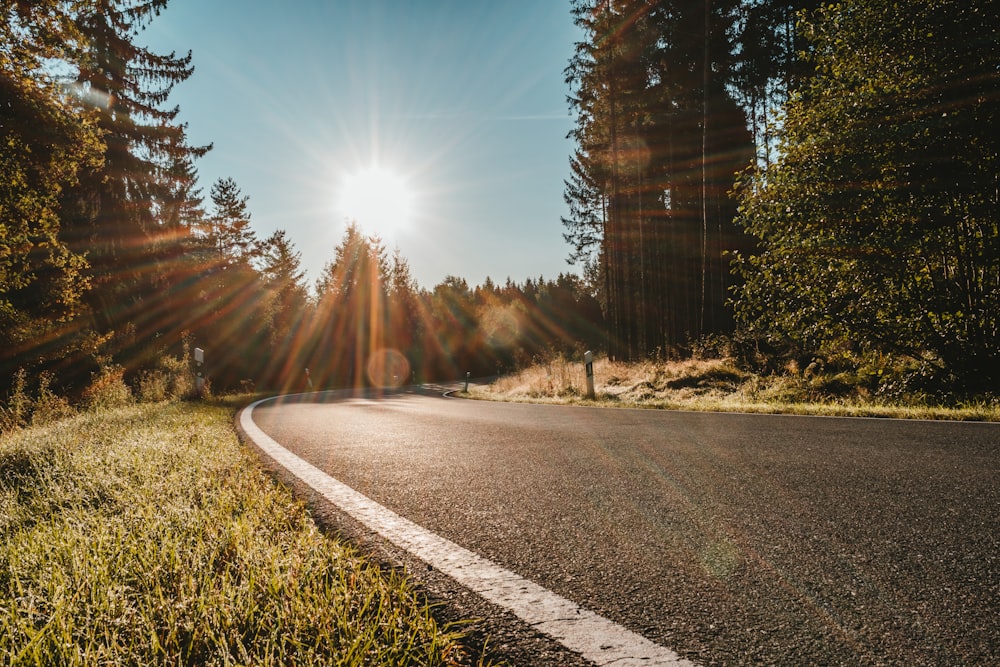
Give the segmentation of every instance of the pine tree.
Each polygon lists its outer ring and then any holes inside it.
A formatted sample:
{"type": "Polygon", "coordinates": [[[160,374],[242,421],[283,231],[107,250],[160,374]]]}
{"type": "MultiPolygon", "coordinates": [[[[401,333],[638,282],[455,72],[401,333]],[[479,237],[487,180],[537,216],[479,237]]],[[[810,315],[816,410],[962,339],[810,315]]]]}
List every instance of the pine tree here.
{"type": "Polygon", "coordinates": [[[208,240],[217,252],[222,265],[249,264],[254,258],[257,246],[256,234],[250,226],[250,214],[248,208],[249,197],[242,194],[236,182],[231,178],[220,178],[212,186],[210,196],[214,210],[208,221],[208,240]]]}
{"type": "Polygon", "coordinates": [[[305,313],[308,302],[308,296],[303,282],[305,275],[301,267],[301,253],[295,250],[285,230],[277,230],[260,244],[258,252],[259,272],[268,296],[269,310],[271,314],[268,319],[272,345],[276,348],[286,341],[294,338],[299,325],[298,319],[305,313]]]}
{"type": "Polygon", "coordinates": [[[609,332],[609,354],[614,358],[632,359],[681,346],[700,335],[728,330],[733,326],[726,305],[731,280],[726,253],[745,243],[732,223],[736,207],[728,198],[736,172],[749,165],[752,147],[743,112],[731,96],[735,59],[731,38],[736,18],[734,1],[661,3],[650,0],[577,0],[572,8],[576,23],[587,33],[565,73],[574,93],[570,101],[578,122],[572,135],[578,147],[571,161],[572,173],[564,194],[571,213],[563,222],[576,260],[596,250],[609,332]]]}
{"type": "Polygon", "coordinates": [[[392,254],[389,272],[389,329],[388,340],[389,346],[403,355],[407,361],[410,368],[406,379],[410,379],[412,371],[423,374],[425,354],[422,343],[427,334],[427,323],[421,315],[418,298],[419,288],[411,272],[409,264],[397,248],[392,254]]]}
{"type": "Polygon", "coordinates": [[[169,249],[179,241],[176,226],[163,216],[174,215],[179,177],[189,183],[191,174],[179,167],[204,154],[210,147],[190,147],[187,142],[185,125],[177,122],[178,108],[164,108],[173,86],[187,79],[192,73],[191,56],[158,55],[135,43],[140,32],[166,5],[168,0],[95,0],[80,10],[74,23],[81,36],[79,52],[74,63],[78,67],[77,88],[97,115],[97,123],[106,146],[102,168],[95,170],[64,196],[64,237],[77,252],[86,252],[90,265],[91,286],[88,301],[99,332],[133,332],[128,345],[136,351],[163,330],[176,328],[165,309],[153,307],[164,291],[164,275],[173,272],[163,261],[177,256],[169,249]]]}
{"type": "Polygon", "coordinates": [[[387,328],[387,307],[390,263],[383,244],[378,238],[365,236],[358,224],[352,222],[347,225],[341,241],[334,250],[334,258],[327,263],[316,282],[316,322],[313,328],[313,348],[309,365],[320,382],[357,387],[368,384],[367,365],[373,353],[385,347],[387,328]]]}
{"type": "Polygon", "coordinates": [[[567,183],[565,196],[572,216],[563,220],[567,240],[575,246],[574,257],[579,257],[589,247],[599,244],[598,257],[603,269],[608,323],[610,328],[609,353],[613,358],[633,358],[640,354],[638,332],[642,327],[641,296],[635,293],[642,276],[641,266],[643,249],[642,216],[635,214],[642,210],[641,166],[642,146],[638,131],[645,78],[642,40],[650,34],[644,30],[646,2],[577,1],[572,9],[575,22],[589,37],[577,45],[577,51],[566,71],[566,80],[575,91],[570,103],[577,116],[577,127],[571,134],[579,146],[571,162],[573,176],[567,183]]]}
{"type": "Polygon", "coordinates": [[[739,102],[747,114],[756,152],[756,162],[765,166],[775,159],[776,133],[780,125],[780,114],[791,93],[809,78],[809,60],[802,57],[810,48],[800,28],[798,17],[816,8],[822,3],[818,0],[743,0],[736,9],[734,78],[733,83],[739,102]]]}

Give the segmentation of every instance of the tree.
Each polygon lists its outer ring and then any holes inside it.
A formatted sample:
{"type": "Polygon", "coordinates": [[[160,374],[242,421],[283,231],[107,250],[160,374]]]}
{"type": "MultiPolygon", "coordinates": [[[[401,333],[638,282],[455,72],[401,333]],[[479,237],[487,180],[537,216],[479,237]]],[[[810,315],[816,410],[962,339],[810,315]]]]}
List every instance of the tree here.
{"type": "Polygon", "coordinates": [[[248,210],[248,196],[243,195],[233,178],[220,178],[211,186],[210,197],[215,211],[208,220],[207,239],[216,250],[223,265],[248,264],[254,257],[257,246],[256,234],[250,226],[250,214],[248,210]]]}
{"type": "Polygon", "coordinates": [[[259,274],[263,292],[258,308],[263,314],[263,320],[256,325],[267,330],[267,357],[270,362],[264,374],[264,384],[273,383],[277,379],[291,375],[286,372],[288,364],[298,366],[305,335],[304,319],[308,305],[308,296],[303,283],[304,274],[301,268],[301,254],[296,251],[284,230],[278,230],[258,245],[259,274]]]}
{"type": "Polygon", "coordinates": [[[802,24],[812,45],[813,76],[790,100],[781,137],[781,159],[750,178],[741,191],[741,223],[760,241],[761,252],[745,257],[742,266],[746,283],[737,300],[740,319],[750,332],[812,351],[848,350],[908,355],[933,362],[971,383],[991,383],[1000,377],[1000,200],[1000,114],[995,103],[1000,86],[1000,38],[994,28],[1000,20],[997,2],[972,5],[951,0],[899,5],[870,0],[823,7],[802,24]]]}
{"type": "Polygon", "coordinates": [[[650,112],[647,93],[649,53],[655,42],[650,26],[650,3],[632,0],[623,2],[577,0],[572,8],[575,23],[586,32],[587,39],[577,44],[577,50],[566,71],[566,81],[574,90],[569,102],[577,115],[577,127],[570,133],[579,145],[571,161],[572,177],[566,184],[565,198],[572,216],[563,219],[566,240],[574,246],[573,259],[583,259],[589,248],[595,248],[602,269],[609,336],[609,355],[615,358],[635,358],[643,353],[646,319],[645,262],[647,255],[646,235],[647,219],[643,212],[651,209],[646,182],[649,153],[644,137],[650,112]]]}
{"type": "Polygon", "coordinates": [[[355,222],[349,222],[341,241],[334,251],[334,258],[326,264],[316,283],[316,322],[313,335],[314,348],[309,366],[322,384],[331,383],[355,387],[365,386],[373,381],[368,366],[386,346],[388,323],[389,260],[384,246],[378,237],[366,236],[355,222]]]}
{"type": "Polygon", "coordinates": [[[392,252],[388,278],[389,318],[387,342],[388,347],[402,354],[408,365],[405,375],[401,380],[409,380],[416,374],[425,376],[427,352],[422,344],[428,335],[428,323],[422,313],[419,298],[419,288],[416,281],[413,277],[408,262],[398,248],[392,252]]]}
{"type": "Polygon", "coordinates": [[[484,359],[483,342],[479,330],[473,293],[465,279],[449,274],[425,298],[424,312],[428,313],[433,337],[428,343],[433,344],[436,362],[434,370],[439,376],[455,378],[469,372],[489,371],[492,365],[484,359]]]}
{"type": "Polygon", "coordinates": [[[193,161],[193,155],[182,155],[173,160],[169,168],[165,170],[164,174],[168,188],[160,205],[160,223],[169,235],[183,239],[193,236],[204,223],[205,214],[201,190],[198,186],[198,173],[193,161]]]}
{"type": "Polygon", "coordinates": [[[566,230],[563,235],[564,240],[573,247],[568,260],[570,264],[592,261],[604,238],[607,221],[607,198],[596,175],[591,173],[587,165],[588,157],[579,148],[570,160],[571,176],[565,183],[564,200],[569,210],[569,216],[560,218],[566,230]]]}
{"type": "Polygon", "coordinates": [[[123,340],[118,349],[124,360],[145,350],[145,345],[166,330],[178,330],[177,322],[169,320],[173,309],[150,307],[161,302],[172,269],[167,263],[178,256],[170,250],[180,241],[176,225],[165,224],[164,216],[174,216],[178,179],[190,180],[192,174],[182,168],[211,147],[192,147],[187,144],[185,126],[176,120],[179,108],[163,108],[174,85],[187,79],[193,71],[191,56],[158,55],[134,43],[138,34],[167,5],[167,0],[92,0],[74,14],[74,25],[81,39],[70,65],[76,68],[75,89],[80,92],[81,104],[94,113],[105,147],[102,166],[82,176],[79,185],[64,193],[62,238],[77,252],[88,254],[91,288],[86,297],[98,331],[117,334],[123,340]]]}
{"type": "Polygon", "coordinates": [[[733,324],[726,303],[731,281],[727,253],[746,243],[732,223],[736,210],[728,195],[736,174],[752,160],[752,145],[744,113],[732,97],[735,63],[732,35],[737,21],[735,1],[654,2],[650,0],[577,0],[573,5],[574,20],[586,33],[565,73],[574,93],[569,102],[577,117],[577,127],[571,134],[578,146],[571,160],[572,173],[564,193],[571,215],[563,220],[573,260],[595,258],[603,281],[602,291],[609,331],[608,351],[611,358],[634,359],[659,351],[676,350],[700,335],[729,330],[733,324]]]}
{"type": "Polygon", "coordinates": [[[79,330],[77,319],[88,284],[86,258],[79,249],[70,248],[60,237],[61,221],[60,196],[66,188],[75,186],[82,171],[99,168],[103,148],[93,118],[76,112],[48,63],[67,54],[78,38],[69,14],[69,2],[0,2],[0,351],[0,389],[18,365],[56,362],[70,355],[79,330]]]}
{"type": "Polygon", "coordinates": [[[821,4],[818,0],[743,0],[736,9],[734,78],[733,85],[738,101],[747,114],[758,164],[768,165],[775,157],[775,133],[780,125],[780,114],[791,92],[809,77],[809,61],[801,56],[809,50],[809,45],[799,27],[797,17],[803,12],[811,11],[821,4]]]}
{"type": "Polygon", "coordinates": [[[288,295],[292,300],[305,302],[307,296],[303,285],[304,273],[301,268],[301,253],[295,250],[285,230],[276,230],[272,235],[259,244],[257,253],[260,273],[265,282],[278,288],[280,292],[288,295]]]}

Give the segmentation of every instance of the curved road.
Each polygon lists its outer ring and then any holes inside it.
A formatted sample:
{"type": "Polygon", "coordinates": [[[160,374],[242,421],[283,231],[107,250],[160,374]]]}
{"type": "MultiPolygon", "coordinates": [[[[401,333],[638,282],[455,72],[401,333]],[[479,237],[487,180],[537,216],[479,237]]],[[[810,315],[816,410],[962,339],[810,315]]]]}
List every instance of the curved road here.
{"type": "MultiPolygon", "coordinates": [[[[375,398],[339,398],[332,394],[311,394],[256,405],[251,419],[268,436],[329,475],[411,521],[698,664],[1000,665],[1000,424],[799,417],[543,406],[458,400],[418,391],[375,398]]],[[[565,664],[557,655],[547,664],[565,664]]]]}

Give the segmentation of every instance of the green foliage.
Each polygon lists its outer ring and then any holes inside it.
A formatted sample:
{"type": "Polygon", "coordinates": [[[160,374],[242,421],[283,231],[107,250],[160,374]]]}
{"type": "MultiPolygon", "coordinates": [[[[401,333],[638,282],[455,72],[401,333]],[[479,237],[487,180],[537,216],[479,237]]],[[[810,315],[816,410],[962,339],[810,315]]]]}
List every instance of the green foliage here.
{"type": "MultiPolygon", "coordinates": [[[[37,2],[0,2],[0,259],[0,376],[4,383],[15,367],[55,368],[59,385],[79,390],[91,368],[81,347],[90,329],[119,334],[131,325],[139,334],[114,339],[142,349],[157,334],[171,331],[164,317],[156,318],[157,331],[149,331],[150,301],[163,302],[167,282],[179,280],[168,266],[178,254],[178,240],[185,238],[178,226],[190,210],[193,158],[205,152],[185,145],[183,126],[172,122],[178,111],[161,109],[172,84],[189,76],[189,58],[160,57],[134,44],[136,35],[167,2],[41,0],[37,2]]],[[[120,361],[136,364],[127,356],[147,354],[133,349],[117,350],[120,361]]]]}
{"type": "Polygon", "coordinates": [[[740,269],[747,283],[736,296],[737,313],[746,330],[779,346],[789,344],[805,352],[898,355],[934,362],[971,386],[987,386],[1000,375],[1000,206],[996,187],[1000,164],[1000,118],[995,101],[999,87],[1000,38],[982,26],[998,24],[997,7],[939,0],[922,4],[861,2],[825,6],[803,24],[813,48],[815,75],[792,98],[786,110],[779,162],[745,179],[741,189],[741,224],[760,241],[760,252],[740,257],[740,269]]]}
{"type": "Polygon", "coordinates": [[[76,113],[56,78],[45,65],[69,50],[77,35],[68,12],[69,2],[51,2],[1,3],[0,30],[0,374],[10,373],[24,361],[14,357],[35,339],[47,340],[53,357],[59,358],[71,344],[65,340],[63,324],[79,313],[82,297],[88,286],[84,254],[69,247],[60,236],[60,194],[77,183],[80,172],[100,165],[102,145],[92,117],[76,113]]]}

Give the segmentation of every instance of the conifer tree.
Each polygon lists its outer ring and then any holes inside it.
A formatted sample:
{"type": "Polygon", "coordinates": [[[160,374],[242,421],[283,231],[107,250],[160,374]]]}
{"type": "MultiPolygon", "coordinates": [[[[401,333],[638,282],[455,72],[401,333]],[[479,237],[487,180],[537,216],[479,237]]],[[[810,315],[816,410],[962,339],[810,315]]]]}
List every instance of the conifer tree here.
{"type": "Polygon", "coordinates": [[[214,210],[208,221],[208,241],[215,249],[223,265],[241,264],[246,265],[250,263],[256,253],[257,243],[256,235],[250,226],[250,214],[248,208],[249,197],[242,194],[236,182],[231,178],[220,178],[212,186],[210,196],[214,210]]]}
{"type": "Polygon", "coordinates": [[[367,365],[373,353],[385,347],[388,321],[387,310],[390,263],[385,248],[379,238],[366,236],[354,221],[347,225],[341,241],[334,250],[334,258],[326,264],[316,283],[316,323],[314,327],[311,368],[315,368],[315,376],[323,383],[331,383],[358,387],[368,383],[367,365]]]}
{"type": "Polygon", "coordinates": [[[277,230],[260,244],[257,250],[260,280],[263,284],[267,316],[266,320],[270,335],[270,345],[272,349],[293,345],[308,304],[308,296],[303,282],[304,273],[301,267],[301,253],[296,251],[285,230],[277,230]]]}
{"type": "Polygon", "coordinates": [[[390,304],[388,341],[390,346],[404,355],[408,362],[412,372],[423,372],[425,353],[422,348],[421,342],[428,334],[426,321],[421,315],[418,299],[419,288],[411,272],[409,264],[397,248],[392,254],[389,272],[389,296],[390,304]]]}
{"type": "Polygon", "coordinates": [[[87,175],[64,198],[64,237],[78,252],[86,252],[90,265],[91,289],[87,296],[97,328],[103,332],[133,331],[129,345],[136,349],[163,330],[177,328],[166,309],[151,306],[163,296],[164,276],[172,271],[163,261],[174,256],[168,249],[178,241],[177,227],[164,217],[174,215],[180,185],[192,186],[194,173],[182,167],[211,148],[188,145],[185,125],[177,121],[178,108],[165,106],[172,88],[193,74],[191,55],[158,55],[135,43],[140,32],[166,5],[168,0],[94,0],[79,10],[74,23],[81,37],[77,62],[77,87],[97,115],[97,124],[106,145],[103,166],[87,175]]]}
{"type": "Polygon", "coordinates": [[[731,280],[726,253],[744,242],[732,222],[736,209],[728,196],[736,172],[749,165],[752,147],[743,112],[731,96],[735,60],[732,36],[737,14],[734,0],[663,2],[648,0],[576,0],[572,15],[586,35],[565,73],[574,93],[570,102],[578,118],[572,135],[577,143],[565,192],[571,215],[563,221],[576,259],[595,249],[603,284],[603,298],[609,330],[609,353],[613,358],[634,359],[659,351],[676,349],[701,335],[728,330],[732,325],[726,305],[731,280]]]}

